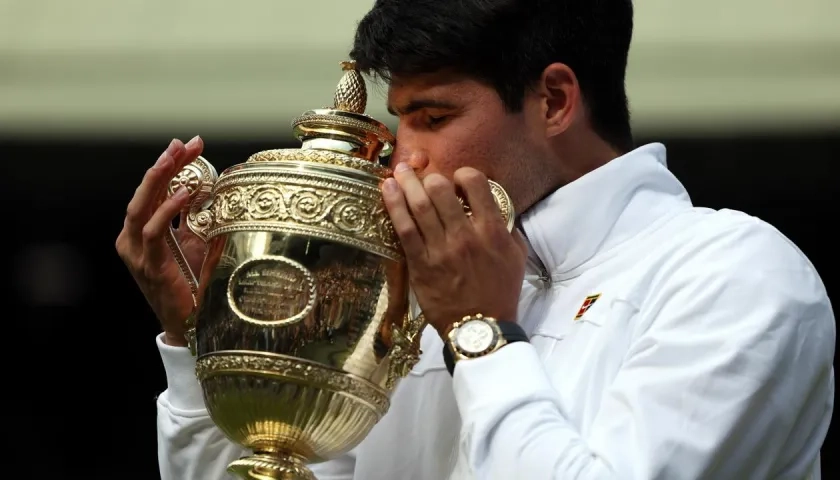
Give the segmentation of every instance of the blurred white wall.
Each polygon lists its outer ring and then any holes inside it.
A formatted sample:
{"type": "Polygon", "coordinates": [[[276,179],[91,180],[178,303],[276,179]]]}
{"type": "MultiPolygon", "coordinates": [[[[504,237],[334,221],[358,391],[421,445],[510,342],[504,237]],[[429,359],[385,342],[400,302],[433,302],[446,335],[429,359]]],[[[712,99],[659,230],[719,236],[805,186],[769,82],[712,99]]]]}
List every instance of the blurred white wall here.
{"type": "MultiPolygon", "coordinates": [[[[0,133],[27,135],[61,134],[82,135],[148,135],[289,136],[289,122],[304,110],[328,105],[341,72],[337,64],[348,54],[356,22],[374,2],[370,0],[239,0],[0,0],[0,133]]],[[[636,34],[631,52],[628,85],[636,130],[642,133],[694,133],[703,135],[751,130],[840,127],[840,4],[839,0],[636,0],[636,34]]],[[[369,113],[388,121],[381,89],[374,91],[369,113]]]]}

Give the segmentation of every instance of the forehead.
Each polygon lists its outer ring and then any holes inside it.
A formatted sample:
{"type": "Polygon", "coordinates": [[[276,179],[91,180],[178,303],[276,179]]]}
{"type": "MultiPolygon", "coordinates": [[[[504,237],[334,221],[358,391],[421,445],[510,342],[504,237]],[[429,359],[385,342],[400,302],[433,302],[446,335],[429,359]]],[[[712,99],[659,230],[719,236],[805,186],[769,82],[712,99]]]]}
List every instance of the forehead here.
{"type": "Polygon", "coordinates": [[[427,101],[451,104],[461,104],[476,100],[480,97],[487,94],[488,87],[471,78],[462,75],[451,73],[436,73],[405,76],[394,76],[388,84],[388,105],[391,110],[400,111],[405,109],[410,104],[427,101]]]}

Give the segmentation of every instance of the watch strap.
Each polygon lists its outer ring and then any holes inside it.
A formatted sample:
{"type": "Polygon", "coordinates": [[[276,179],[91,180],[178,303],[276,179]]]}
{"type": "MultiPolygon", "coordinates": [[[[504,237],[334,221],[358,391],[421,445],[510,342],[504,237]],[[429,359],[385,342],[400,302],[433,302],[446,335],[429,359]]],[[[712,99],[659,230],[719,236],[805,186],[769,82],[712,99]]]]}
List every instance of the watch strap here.
{"type": "MultiPolygon", "coordinates": [[[[529,340],[524,330],[521,326],[514,322],[500,321],[496,322],[499,327],[502,336],[508,344],[521,341],[528,342],[529,340]]],[[[448,342],[444,342],[443,349],[443,356],[446,367],[451,376],[454,374],[455,360],[454,354],[448,342]]]]}
{"type": "Polygon", "coordinates": [[[502,333],[502,336],[509,344],[517,341],[529,341],[526,333],[520,325],[514,322],[501,321],[497,323],[502,333]]]}

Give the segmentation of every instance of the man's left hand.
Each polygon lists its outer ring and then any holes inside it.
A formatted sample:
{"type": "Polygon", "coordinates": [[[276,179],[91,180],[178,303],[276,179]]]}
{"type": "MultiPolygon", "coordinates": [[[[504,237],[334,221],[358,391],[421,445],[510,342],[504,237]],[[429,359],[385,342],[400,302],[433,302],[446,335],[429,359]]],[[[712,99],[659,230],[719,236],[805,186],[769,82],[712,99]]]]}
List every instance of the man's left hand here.
{"type": "Polygon", "coordinates": [[[410,283],[426,319],[444,337],[453,323],[469,315],[481,314],[502,321],[515,321],[527,254],[527,246],[517,231],[508,232],[505,222],[491,192],[487,178],[479,171],[465,166],[454,173],[454,183],[439,174],[430,174],[421,181],[407,163],[396,166],[394,177],[383,182],[383,194],[386,206],[406,256],[410,283]],[[467,215],[456,194],[456,185],[463,194],[473,214],[467,215]]]}

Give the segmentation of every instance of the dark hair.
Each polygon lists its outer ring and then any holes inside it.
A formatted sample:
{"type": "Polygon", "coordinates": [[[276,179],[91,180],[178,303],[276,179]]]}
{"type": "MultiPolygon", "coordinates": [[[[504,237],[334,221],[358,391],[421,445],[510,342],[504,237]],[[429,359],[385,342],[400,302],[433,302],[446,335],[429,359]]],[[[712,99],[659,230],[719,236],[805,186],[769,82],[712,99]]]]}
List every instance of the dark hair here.
{"type": "Polygon", "coordinates": [[[593,130],[607,142],[625,152],[633,149],[625,82],[625,73],[633,26],[633,0],[377,0],[372,9],[359,23],[350,55],[360,70],[387,80],[391,77],[450,70],[467,75],[494,87],[510,112],[521,111],[526,89],[534,85],[548,64],[559,62],[568,65],[577,76],[593,130]]]}

